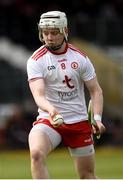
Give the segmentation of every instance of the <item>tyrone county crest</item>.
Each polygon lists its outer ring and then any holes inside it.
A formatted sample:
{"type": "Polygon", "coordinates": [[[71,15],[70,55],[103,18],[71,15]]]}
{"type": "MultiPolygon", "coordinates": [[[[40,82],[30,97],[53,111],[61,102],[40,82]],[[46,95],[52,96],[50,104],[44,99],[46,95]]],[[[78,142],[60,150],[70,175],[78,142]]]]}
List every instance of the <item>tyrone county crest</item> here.
{"type": "Polygon", "coordinates": [[[78,68],[78,63],[76,62],[72,62],[71,64],[71,68],[76,69],[78,68]]]}

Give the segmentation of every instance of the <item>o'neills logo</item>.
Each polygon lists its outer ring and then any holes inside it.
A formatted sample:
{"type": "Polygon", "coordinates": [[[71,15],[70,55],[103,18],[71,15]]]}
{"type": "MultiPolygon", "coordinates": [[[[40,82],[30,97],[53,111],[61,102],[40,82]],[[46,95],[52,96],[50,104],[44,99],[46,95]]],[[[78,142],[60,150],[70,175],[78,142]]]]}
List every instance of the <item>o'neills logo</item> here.
{"type": "Polygon", "coordinates": [[[73,69],[77,69],[78,67],[78,63],[77,62],[73,62],[72,61],[71,66],[73,69]]]}
{"type": "Polygon", "coordinates": [[[58,62],[64,62],[68,60],[66,59],[60,59],[62,60],[58,60],[58,62]]]}

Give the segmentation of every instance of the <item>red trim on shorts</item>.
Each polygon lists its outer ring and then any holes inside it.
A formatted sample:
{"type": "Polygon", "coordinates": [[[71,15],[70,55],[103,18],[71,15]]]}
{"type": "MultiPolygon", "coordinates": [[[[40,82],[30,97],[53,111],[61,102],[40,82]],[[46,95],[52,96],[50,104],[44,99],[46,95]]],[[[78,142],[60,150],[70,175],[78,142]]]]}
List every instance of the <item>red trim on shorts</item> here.
{"type": "Polygon", "coordinates": [[[62,138],[64,145],[72,148],[82,147],[94,144],[92,133],[92,128],[88,121],[87,120],[72,124],[63,124],[56,128],[52,126],[49,120],[48,119],[44,119],[42,118],[40,119],[39,119],[33,123],[33,125],[40,124],[40,123],[45,124],[52,128],[60,134],[62,138]]]}

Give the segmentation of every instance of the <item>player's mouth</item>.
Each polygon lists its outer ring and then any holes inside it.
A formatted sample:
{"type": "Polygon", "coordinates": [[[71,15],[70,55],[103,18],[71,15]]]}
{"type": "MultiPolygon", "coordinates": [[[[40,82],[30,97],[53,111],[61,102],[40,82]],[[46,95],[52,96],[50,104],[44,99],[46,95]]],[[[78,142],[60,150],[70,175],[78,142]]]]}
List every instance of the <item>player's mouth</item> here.
{"type": "Polygon", "coordinates": [[[48,45],[46,46],[54,47],[56,45],[52,42],[50,42],[46,44],[48,45]]]}

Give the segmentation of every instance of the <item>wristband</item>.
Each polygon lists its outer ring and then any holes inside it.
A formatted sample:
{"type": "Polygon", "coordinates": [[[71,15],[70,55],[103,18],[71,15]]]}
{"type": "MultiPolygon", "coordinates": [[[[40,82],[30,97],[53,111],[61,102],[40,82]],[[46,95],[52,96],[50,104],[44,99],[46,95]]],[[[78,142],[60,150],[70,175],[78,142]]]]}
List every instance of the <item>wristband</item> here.
{"type": "Polygon", "coordinates": [[[102,116],[98,114],[95,114],[94,116],[94,120],[99,121],[103,120],[102,119],[102,116]]]}

